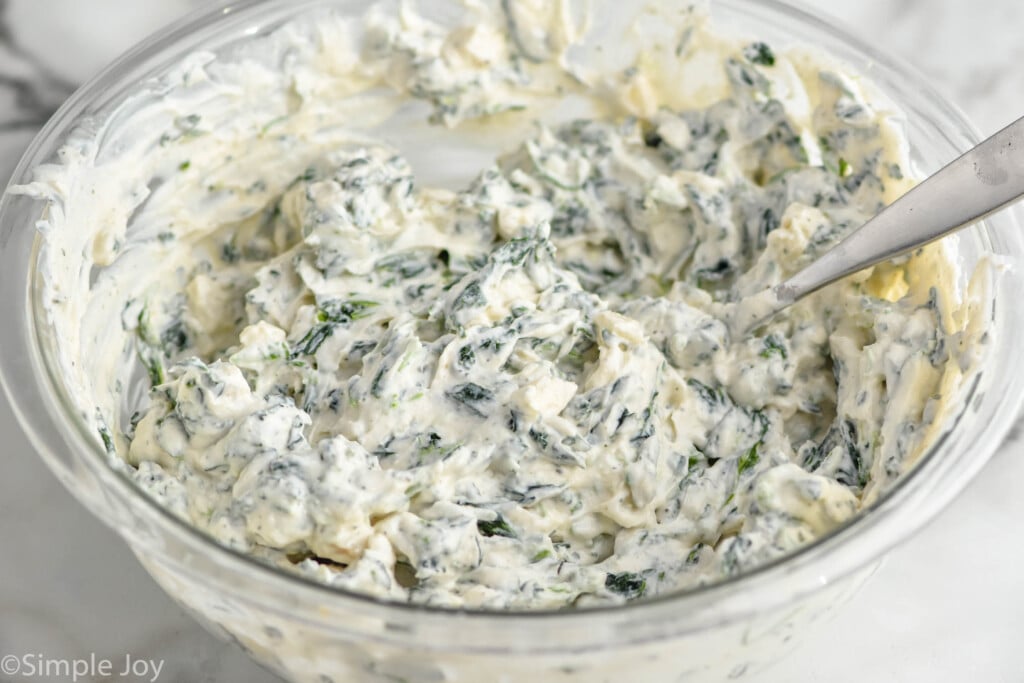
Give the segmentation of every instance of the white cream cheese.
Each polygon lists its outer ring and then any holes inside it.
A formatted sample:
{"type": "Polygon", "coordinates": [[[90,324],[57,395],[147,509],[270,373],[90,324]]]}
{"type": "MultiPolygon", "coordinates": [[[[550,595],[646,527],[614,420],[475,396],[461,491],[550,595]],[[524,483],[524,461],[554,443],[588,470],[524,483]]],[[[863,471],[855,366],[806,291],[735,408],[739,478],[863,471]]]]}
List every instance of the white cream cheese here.
{"type": "Polygon", "coordinates": [[[779,557],[847,521],[912,466],[957,386],[966,339],[950,261],[941,245],[850,278],[795,305],[747,338],[731,339],[723,320],[729,305],[785,279],[910,186],[906,145],[890,112],[852,78],[810,54],[724,39],[709,31],[701,15],[688,16],[669,52],[649,45],[628,69],[609,72],[570,60],[568,48],[585,40],[586,26],[565,3],[520,2],[495,13],[474,2],[474,21],[446,29],[405,8],[397,18],[372,11],[362,25],[327,14],[291,24],[225,58],[198,54],[103,122],[102,135],[82,134],[23,191],[48,198],[42,261],[50,321],[65,343],[62,371],[84,418],[95,422],[115,465],[127,467],[142,488],[219,542],[330,584],[391,598],[437,605],[524,609],[619,602],[713,582],[779,557]],[[431,145],[504,150],[468,183],[432,186],[417,179],[433,158],[431,145]],[[558,107],[570,95],[585,104],[585,118],[567,118],[558,107]]]}

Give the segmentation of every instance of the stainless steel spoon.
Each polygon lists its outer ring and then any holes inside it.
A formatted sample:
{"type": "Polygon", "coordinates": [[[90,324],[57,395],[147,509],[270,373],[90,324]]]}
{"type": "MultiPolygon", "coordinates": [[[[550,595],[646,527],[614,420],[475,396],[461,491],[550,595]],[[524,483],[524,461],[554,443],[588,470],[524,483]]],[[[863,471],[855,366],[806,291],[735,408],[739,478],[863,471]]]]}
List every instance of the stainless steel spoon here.
{"type": "Polygon", "coordinates": [[[808,266],[785,281],[737,303],[728,321],[733,338],[742,336],[801,298],[855,272],[905,253],[968,226],[1016,201],[1024,195],[1024,117],[979,144],[913,188],[808,266]]]}

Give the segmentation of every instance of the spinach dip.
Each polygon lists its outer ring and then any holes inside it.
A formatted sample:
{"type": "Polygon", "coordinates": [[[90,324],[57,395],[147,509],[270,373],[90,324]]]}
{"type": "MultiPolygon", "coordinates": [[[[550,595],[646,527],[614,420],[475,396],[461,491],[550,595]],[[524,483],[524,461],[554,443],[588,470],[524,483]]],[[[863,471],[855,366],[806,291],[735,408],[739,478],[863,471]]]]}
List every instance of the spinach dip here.
{"type": "Polygon", "coordinates": [[[904,474],[933,438],[963,373],[969,337],[948,248],[940,244],[849,278],[800,302],[747,336],[732,338],[724,321],[735,303],[789,277],[913,185],[898,113],[858,77],[814,53],[719,36],[699,10],[674,18],[672,41],[657,41],[602,70],[598,54],[574,61],[573,50],[586,48],[587,22],[558,3],[472,3],[472,21],[445,27],[411,11],[370,11],[357,27],[328,13],[277,30],[251,52],[193,57],[160,82],[159,94],[131,101],[105,125],[125,142],[101,159],[87,140],[71,141],[61,161],[21,190],[76,205],[76,230],[62,214],[48,217],[49,313],[72,353],[91,362],[65,365],[81,407],[116,465],[177,516],[227,546],[327,584],[399,601],[454,607],[533,609],[620,603],[717,582],[785,555],[849,521],[904,474]],[[439,180],[461,144],[494,147],[455,182],[439,180]]]}

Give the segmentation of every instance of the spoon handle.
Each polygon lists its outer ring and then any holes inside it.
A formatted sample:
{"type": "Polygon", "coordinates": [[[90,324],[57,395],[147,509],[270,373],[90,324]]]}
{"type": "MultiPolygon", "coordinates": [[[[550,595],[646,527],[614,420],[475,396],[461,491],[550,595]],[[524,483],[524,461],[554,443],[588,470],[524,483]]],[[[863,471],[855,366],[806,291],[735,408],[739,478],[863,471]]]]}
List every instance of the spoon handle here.
{"type": "Polygon", "coordinates": [[[811,264],[785,281],[743,303],[734,324],[737,330],[749,330],[797,300],[839,279],[870,266],[905,253],[969,225],[1006,206],[1024,195],[1024,118],[1020,118],[947,165],[902,196],[811,264]]]}

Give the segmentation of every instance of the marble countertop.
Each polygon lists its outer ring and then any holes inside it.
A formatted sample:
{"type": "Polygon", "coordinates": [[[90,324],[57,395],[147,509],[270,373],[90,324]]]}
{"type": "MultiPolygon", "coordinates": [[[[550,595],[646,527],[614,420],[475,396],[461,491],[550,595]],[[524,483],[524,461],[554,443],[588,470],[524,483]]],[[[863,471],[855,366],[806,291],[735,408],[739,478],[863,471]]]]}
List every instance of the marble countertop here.
{"type": "MultiPolygon", "coordinates": [[[[851,605],[805,640],[797,652],[766,678],[771,681],[854,683],[869,679],[902,682],[975,680],[991,682],[1024,680],[1024,662],[1019,655],[1019,635],[1024,632],[1024,587],[1019,568],[1024,562],[1024,542],[1006,528],[1024,514],[1024,500],[1016,483],[1024,479],[1024,442],[1017,429],[965,493],[927,528],[899,547],[851,605]]],[[[164,660],[159,682],[244,681],[262,683],[276,680],[235,648],[205,633],[155,586],[117,537],[86,512],[62,488],[34,454],[0,394],[0,456],[6,463],[0,485],[0,646],[0,655],[36,652],[63,659],[95,655],[123,662],[125,655],[164,660]]],[[[203,0],[0,0],[0,188],[4,185],[24,147],[56,107],[81,82],[140,38],[203,0]]],[[[961,0],[860,0],[841,4],[826,0],[805,3],[840,19],[856,33],[914,64],[967,113],[981,131],[989,135],[1024,112],[1024,45],[1019,36],[1024,23],[1024,2],[991,0],[981,8],[961,0]]]]}

